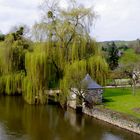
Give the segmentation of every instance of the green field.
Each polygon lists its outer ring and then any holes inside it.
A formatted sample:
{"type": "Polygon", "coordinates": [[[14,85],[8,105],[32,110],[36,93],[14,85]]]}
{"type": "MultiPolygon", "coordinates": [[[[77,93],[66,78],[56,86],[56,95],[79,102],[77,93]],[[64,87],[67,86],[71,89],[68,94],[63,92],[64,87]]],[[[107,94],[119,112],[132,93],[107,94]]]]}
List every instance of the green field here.
{"type": "Polygon", "coordinates": [[[113,88],[111,89],[104,89],[104,93],[103,95],[104,99],[104,103],[105,107],[115,111],[120,112],[140,118],[140,88],[137,88],[136,91],[136,96],[132,95],[132,89],[130,88],[113,88]]]}

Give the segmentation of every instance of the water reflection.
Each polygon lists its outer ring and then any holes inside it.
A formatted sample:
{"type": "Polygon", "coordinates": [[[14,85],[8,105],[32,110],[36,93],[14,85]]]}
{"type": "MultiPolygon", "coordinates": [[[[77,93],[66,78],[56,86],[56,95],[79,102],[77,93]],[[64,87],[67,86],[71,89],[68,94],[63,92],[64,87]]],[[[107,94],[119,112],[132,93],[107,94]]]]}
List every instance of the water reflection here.
{"type": "Polygon", "coordinates": [[[20,97],[0,97],[0,140],[79,140],[133,140],[139,140],[140,136],[129,132],[114,126],[108,124],[102,121],[100,121],[84,115],[79,115],[74,112],[75,111],[70,110],[66,111],[66,112],[59,108],[55,106],[34,106],[26,104],[20,97]]]}
{"type": "Polygon", "coordinates": [[[103,140],[123,140],[123,138],[118,136],[113,135],[109,133],[105,133],[103,136],[103,140]]]}
{"type": "Polygon", "coordinates": [[[65,120],[69,121],[70,125],[74,128],[72,129],[75,129],[75,131],[79,132],[83,129],[81,128],[84,128],[84,118],[82,114],[76,114],[73,110],[69,109],[65,112],[65,120]]]}

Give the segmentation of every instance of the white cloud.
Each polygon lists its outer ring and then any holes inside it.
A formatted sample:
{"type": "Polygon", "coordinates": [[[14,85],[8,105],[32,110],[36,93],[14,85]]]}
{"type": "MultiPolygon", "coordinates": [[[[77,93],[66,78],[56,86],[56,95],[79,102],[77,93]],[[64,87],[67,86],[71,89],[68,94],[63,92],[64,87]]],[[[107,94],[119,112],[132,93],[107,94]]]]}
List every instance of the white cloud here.
{"type": "MultiPolygon", "coordinates": [[[[99,16],[99,17],[96,22],[96,26],[92,28],[92,35],[98,39],[96,40],[123,40],[121,39],[129,40],[133,39],[140,38],[140,10],[139,6],[140,4],[140,0],[85,0],[78,0],[80,4],[81,3],[82,3],[87,6],[94,6],[94,8],[99,16]]],[[[38,9],[38,5],[40,4],[42,0],[0,0],[0,28],[3,32],[7,32],[10,28],[11,26],[16,25],[20,23],[23,23],[28,25],[32,25],[35,21],[39,19],[39,15],[40,13],[38,9]]],[[[61,0],[60,3],[61,7],[67,7],[68,5],[68,0],[61,0]]]]}
{"type": "Polygon", "coordinates": [[[26,1],[20,0],[0,0],[0,30],[5,33],[8,32],[11,27],[15,25],[22,24],[32,25],[35,21],[36,20],[38,19],[39,15],[38,7],[39,3],[39,0],[30,0],[26,1]]]}
{"type": "Polygon", "coordinates": [[[140,25],[140,14],[139,16],[140,11],[139,4],[140,6],[140,1],[138,0],[97,0],[95,4],[95,8],[99,14],[100,15],[100,19],[98,19],[95,30],[95,33],[97,37],[97,39],[102,40],[116,40],[114,39],[121,40],[123,39],[128,40],[135,39],[140,37],[140,31],[139,33],[140,28],[139,23],[140,25]]]}

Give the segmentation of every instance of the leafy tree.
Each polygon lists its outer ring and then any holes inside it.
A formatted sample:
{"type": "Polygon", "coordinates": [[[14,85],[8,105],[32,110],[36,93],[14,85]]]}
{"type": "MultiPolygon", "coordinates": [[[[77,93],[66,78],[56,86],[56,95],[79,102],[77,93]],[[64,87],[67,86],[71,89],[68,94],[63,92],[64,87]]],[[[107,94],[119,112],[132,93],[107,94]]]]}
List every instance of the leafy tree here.
{"type": "Polygon", "coordinates": [[[131,79],[133,86],[133,95],[135,95],[135,87],[140,77],[139,73],[140,67],[140,55],[135,53],[135,50],[133,49],[128,49],[121,58],[120,61],[120,67],[124,73],[125,74],[131,79]]]}
{"type": "Polygon", "coordinates": [[[5,35],[0,32],[0,41],[4,41],[5,39],[5,35]]]}
{"type": "Polygon", "coordinates": [[[80,91],[79,86],[80,79],[84,77],[87,72],[93,74],[96,80],[97,80],[104,85],[107,71],[107,65],[101,54],[99,53],[100,51],[96,42],[90,38],[89,34],[90,28],[96,16],[94,11],[90,8],[86,8],[70,1],[69,5],[71,5],[66,9],[61,9],[58,4],[54,1],[52,5],[48,6],[49,5],[48,1],[44,1],[42,6],[44,13],[42,20],[34,25],[33,33],[34,33],[36,40],[40,41],[44,41],[44,50],[47,57],[47,61],[51,65],[46,64],[47,69],[46,74],[53,81],[58,82],[62,81],[60,85],[67,85],[62,88],[63,93],[61,97],[66,98],[67,94],[66,94],[72,85],[71,83],[75,83],[75,87],[80,91]],[[85,67],[85,72],[84,74],[80,72],[83,66],[86,62],[87,64],[85,67]],[[76,63],[78,65],[79,73],[77,70],[76,63]],[[74,70],[76,70],[77,74],[73,74],[74,70]],[[51,71],[54,72],[51,77],[51,71]],[[93,57],[96,53],[97,57],[93,57]],[[52,76],[56,74],[53,78],[52,76]],[[92,57],[94,58],[90,59],[92,57]]]}
{"type": "Polygon", "coordinates": [[[108,55],[109,55],[108,60],[110,69],[113,70],[117,68],[118,66],[119,55],[118,54],[119,51],[117,47],[114,42],[109,46],[108,55]]]}
{"type": "Polygon", "coordinates": [[[80,6],[74,2],[70,2],[69,4],[70,6],[65,10],[59,7],[58,3],[55,1],[52,2],[54,3],[50,6],[48,6],[48,1],[45,0],[42,5],[42,9],[44,13],[43,16],[43,17],[40,23],[36,23],[34,27],[35,31],[35,35],[39,36],[41,36],[37,34],[44,34],[43,39],[47,39],[52,40],[59,41],[62,47],[66,47],[67,48],[71,42],[73,42],[77,37],[78,41],[80,37],[83,36],[88,36],[89,28],[92,24],[92,20],[96,17],[94,11],[93,13],[91,8],[86,8],[82,6],[80,6]]]}
{"type": "Polygon", "coordinates": [[[64,77],[62,81],[61,82],[61,88],[64,94],[65,93],[62,98],[66,98],[67,97],[69,93],[68,92],[70,91],[76,94],[77,97],[80,105],[81,105],[83,99],[83,101],[85,100],[85,96],[87,88],[86,85],[81,83],[81,82],[87,73],[88,73],[99,83],[103,85],[106,83],[107,76],[108,70],[108,66],[105,60],[102,56],[98,54],[97,56],[97,54],[93,56],[86,60],[84,59],[79,61],[77,60],[72,63],[73,64],[67,64],[65,68],[64,75],[64,77]]]}
{"type": "Polygon", "coordinates": [[[65,75],[62,81],[61,82],[61,90],[66,94],[61,97],[61,101],[63,103],[62,101],[66,101],[63,99],[66,99],[69,93],[70,92],[74,93],[77,97],[77,103],[78,105],[82,105],[82,100],[84,100],[84,92],[86,89],[86,85],[81,84],[81,82],[85,76],[87,71],[86,68],[87,65],[85,60],[80,60],[82,61],[76,61],[72,64],[67,64],[66,67],[65,71],[65,75]]]}
{"type": "Polygon", "coordinates": [[[1,74],[0,81],[1,85],[3,85],[1,89],[1,93],[7,94],[9,95],[19,93],[21,94],[22,85],[22,81],[25,75],[25,53],[28,51],[29,46],[30,43],[23,37],[23,34],[24,28],[20,27],[16,32],[10,33],[5,36],[5,41],[4,39],[3,44],[0,48],[0,60],[1,74]],[[24,47],[27,46],[28,46],[28,47],[24,47]]]}
{"type": "Polygon", "coordinates": [[[43,5],[42,3],[42,8],[44,12],[41,22],[37,23],[34,25],[33,34],[34,34],[36,39],[39,40],[43,40],[47,42],[46,49],[49,53],[49,60],[52,64],[52,67],[55,67],[58,79],[61,79],[63,76],[63,70],[67,62],[72,62],[76,60],[80,60],[84,58],[85,58],[93,53],[95,45],[89,45],[91,44],[91,40],[89,36],[88,29],[90,24],[91,25],[92,24],[92,20],[95,16],[95,13],[91,11],[93,10],[90,8],[86,8],[82,6],[80,6],[75,3],[70,3],[70,7],[66,10],[62,9],[58,6],[57,2],[54,1],[52,5],[49,7],[52,7],[48,9],[49,6],[48,1],[44,1],[43,5]]]}

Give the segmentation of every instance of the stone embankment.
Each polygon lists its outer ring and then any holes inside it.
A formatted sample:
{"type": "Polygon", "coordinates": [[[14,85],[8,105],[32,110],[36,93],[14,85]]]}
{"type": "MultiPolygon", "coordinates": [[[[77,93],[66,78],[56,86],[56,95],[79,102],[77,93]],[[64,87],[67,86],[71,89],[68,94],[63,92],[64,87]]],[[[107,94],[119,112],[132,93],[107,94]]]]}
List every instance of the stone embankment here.
{"type": "MultiPolygon", "coordinates": [[[[83,113],[98,119],[101,120],[102,120],[109,123],[124,129],[134,132],[138,134],[140,134],[140,119],[138,119],[134,117],[121,113],[119,113],[115,111],[110,110],[102,106],[96,106],[91,109],[88,108],[83,106],[82,113],[83,111],[83,113]]],[[[69,101],[67,105],[71,108],[76,109],[76,102],[74,100],[70,100],[72,101],[69,101]]]]}
{"type": "Polygon", "coordinates": [[[101,108],[95,107],[92,109],[91,109],[84,107],[83,109],[83,113],[84,113],[95,118],[102,120],[109,123],[117,126],[121,128],[126,129],[130,131],[134,132],[138,134],[140,134],[140,120],[133,117],[122,114],[111,110],[105,108],[101,108]]]}

